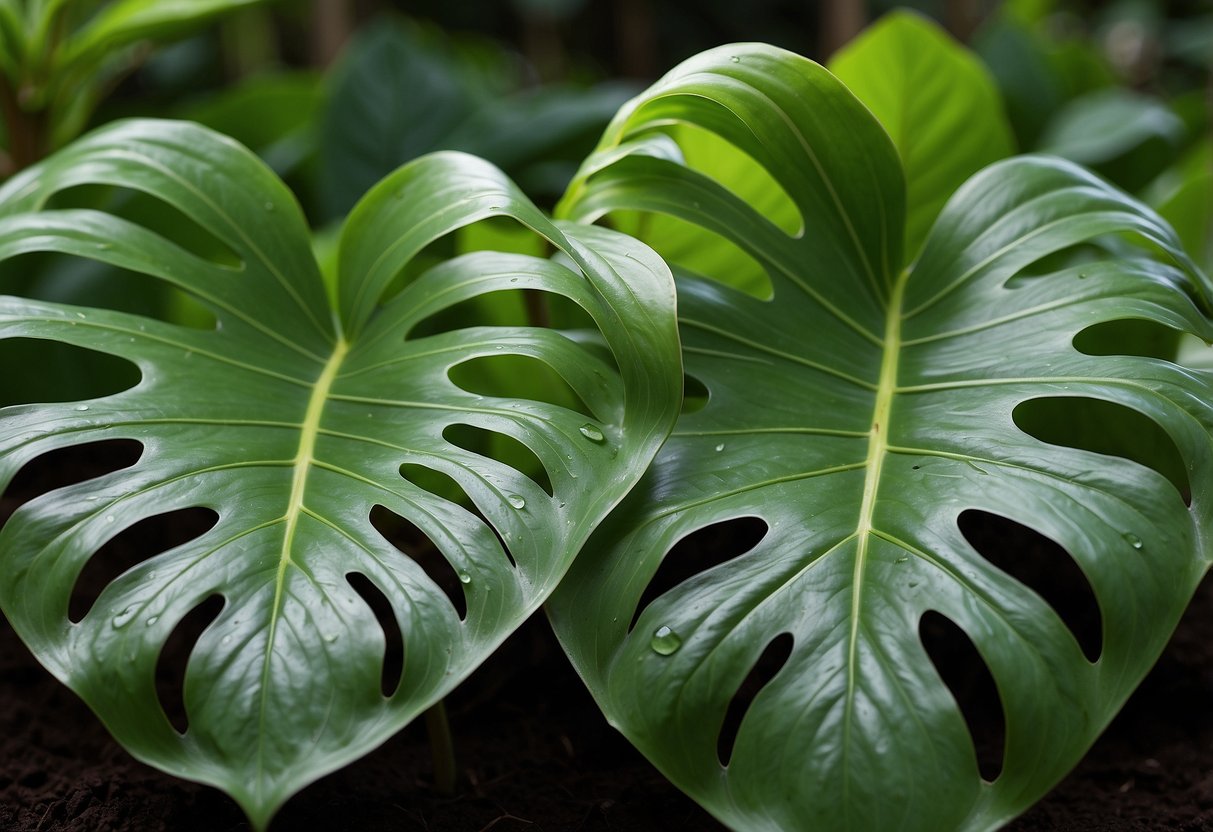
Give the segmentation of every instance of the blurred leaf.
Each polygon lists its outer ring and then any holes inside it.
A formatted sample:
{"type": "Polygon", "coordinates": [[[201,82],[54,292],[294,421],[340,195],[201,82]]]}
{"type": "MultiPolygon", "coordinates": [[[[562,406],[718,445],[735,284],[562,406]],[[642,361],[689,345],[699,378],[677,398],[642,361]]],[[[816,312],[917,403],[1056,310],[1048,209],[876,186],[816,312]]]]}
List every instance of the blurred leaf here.
{"type": "Polygon", "coordinates": [[[906,260],[913,259],[944,204],[959,185],[984,166],[1014,153],[1012,134],[1003,111],[998,90],[980,62],[936,24],[914,13],[894,12],[879,20],[829,61],[829,69],[871,110],[891,137],[901,158],[907,182],[906,260]]]}
{"type": "Polygon", "coordinates": [[[1164,173],[1151,187],[1148,197],[1152,205],[1175,229],[1188,253],[1209,272],[1213,273],[1213,139],[1206,139],[1171,169],[1164,173]]]}
{"type": "Polygon", "coordinates": [[[320,213],[325,219],[343,215],[361,192],[387,173],[418,155],[438,149],[459,149],[484,157],[509,173],[531,196],[557,198],[607,121],[635,90],[624,84],[610,83],[587,89],[544,87],[514,93],[507,88],[518,80],[490,70],[508,64],[506,53],[488,54],[484,46],[425,39],[418,28],[400,19],[367,30],[349,48],[334,77],[321,113],[320,213]]]}
{"type": "Polygon", "coordinates": [[[1073,97],[1111,84],[1113,77],[1097,51],[1089,43],[1079,40],[1054,42],[1028,26],[1002,16],[993,19],[976,34],[972,45],[993,75],[1000,91],[1020,149],[1033,149],[1051,116],[1073,97]]]}
{"type": "Polygon", "coordinates": [[[406,161],[443,145],[443,140],[472,109],[475,93],[445,55],[424,45],[403,22],[393,21],[366,29],[348,46],[345,57],[335,72],[320,119],[320,191],[324,218],[343,216],[371,185],[406,161]]]}
{"type": "Polygon", "coordinates": [[[104,7],[67,41],[56,62],[60,71],[79,65],[96,63],[117,50],[142,40],[171,38],[179,36],[220,15],[241,7],[255,5],[263,0],[118,0],[104,7]]]}
{"type": "Polygon", "coordinates": [[[1137,191],[1161,172],[1172,160],[1185,135],[1183,121],[1158,100],[1122,89],[1109,89],[1089,94],[1072,101],[1050,122],[1040,140],[1039,149],[1094,169],[1127,190],[1137,191]]]}
{"type": "Polygon", "coordinates": [[[314,122],[320,106],[320,90],[317,76],[301,72],[259,76],[244,80],[234,87],[226,88],[204,100],[190,104],[180,111],[181,117],[201,123],[242,143],[258,154],[281,176],[286,176],[315,152],[314,122]]]}

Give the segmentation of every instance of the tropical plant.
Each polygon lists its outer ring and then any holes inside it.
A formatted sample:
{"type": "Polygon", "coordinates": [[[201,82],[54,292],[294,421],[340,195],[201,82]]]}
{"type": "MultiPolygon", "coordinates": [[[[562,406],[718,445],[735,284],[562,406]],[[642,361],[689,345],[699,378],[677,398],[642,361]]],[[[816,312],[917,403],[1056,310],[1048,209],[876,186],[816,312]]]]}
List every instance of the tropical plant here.
{"type": "MultiPolygon", "coordinates": [[[[512,107],[551,116],[568,92],[513,99],[481,113],[487,87],[460,77],[441,50],[399,52],[416,32],[388,28],[353,46],[322,101],[311,78],[271,79],[216,102],[202,117],[223,127],[273,103],[273,116],[246,137],[285,170],[318,153],[324,216],[352,202],[346,174],[369,186],[335,235],[311,235],[295,197],[262,160],[230,139],[193,123],[119,121],[86,136],[0,186],[0,264],[13,272],[47,254],[100,265],[102,279],[158,286],[171,305],[0,297],[0,341],[107,355],[127,370],[52,404],[20,393],[0,414],[0,490],[48,453],[120,440],[141,448],[132,464],[32,498],[0,530],[0,607],[41,662],[82,697],[139,760],[228,791],[261,828],[293,792],[372,749],[451,691],[545,600],[556,634],[605,715],[673,782],[734,830],[992,829],[1032,804],[1076,762],[1154,662],[1212,556],[1204,540],[1213,519],[1213,377],[1170,361],[1179,333],[1213,341],[1213,286],[1194,261],[1208,253],[1205,146],[1155,182],[1149,197],[1181,227],[1067,159],[1011,155],[1016,141],[990,74],[936,26],[913,14],[895,13],[822,66],[771,46],[739,43],[696,55],[621,109],[548,220],[497,167],[461,152],[427,155],[389,173],[390,166],[448,140],[533,172],[602,111],[595,93],[548,145],[512,107]],[[962,634],[998,685],[987,706],[1006,720],[1000,758],[987,767],[923,634],[934,625],[962,634]],[[1012,528],[1086,579],[1100,623],[1094,636],[1076,630],[1011,555],[990,551],[989,530],[1012,528]],[[207,519],[193,538],[105,578],[99,596],[80,595],[107,547],[138,526],[188,510],[207,519]],[[427,133],[409,134],[417,118],[375,104],[393,99],[376,66],[450,87],[427,133]],[[184,723],[175,723],[156,687],[158,657],[190,620],[201,630],[184,674],[184,723]],[[362,155],[348,130],[357,109],[389,140],[362,155]],[[398,544],[388,525],[413,529],[410,544],[398,544]]],[[[1046,128],[1014,122],[1021,142],[1046,128]]]]}
{"type": "Polygon", "coordinates": [[[0,429],[0,485],[40,454],[101,440],[134,439],[144,450],[134,466],[38,497],[18,510],[0,532],[0,602],[14,627],[46,667],[82,697],[135,756],[172,773],[218,786],[233,796],[260,828],[295,790],[375,747],[454,687],[546,598],[591,530],[641,475],[675,418],[680,374],[669,271],[648,249],[612,231],[547,221],[494,167],[461,153],[429,156],[385,178],[353,210],[340,241],[338,271],[327,295],[300,210],[289,191],[249,152],[209,130],[181,122],[132,121],[104,127],[9,182],[0,193],[0,259],[46,250],[94,259],[169,283],[211,310],[217,325],[207,331],[115,311],[8,298],[0,305],[0,338],[48,339],[116,356],[136,364],[142,379],[129,390],[95,400],[10,407],[0,429]],[[213,526],[196,539],[149,558],[108,585],[82,618],[68,618],[73,588],[87,562],[106,542],[142,520],[187,508],[213,511],[213,526]],[[141,191],[185,215],[229,253],[222,259],[203,258],[145,227],[101,211],[46,208],[57,193],[86,183],[141,191]],[[523,289],[565,296],[584,310],[602,335],[522,327],[431,326],[436,316],[470,298],[523,289]],[[420,250],[457,229],[488,217],[511,217],[564,253],[563,261],[479,251],[398,280],[420,250]],[[583,403],[584,413],[539,401],[462,389],[451,380],[458,366],[518,355],[551,366],[583,403]],[[163,711],[153,680],[157,656],[179,622],[216,595],[224,604],[192,651],[185,680],[186,731],[176,730],[163,711]],[[397,552],[370,522],[376,505],[411,522],[436,545],[459,593],[449,599],[416,560],[397,552]],[[509,436],[536,457],[536,478],[459,445],[466,430],[509,436]],[[385,595],[404,642],[403,673],[380,686],[386,638],[368,603],[385,595]],[[462,505],[425,490],[436,475],[467,497],[462,505]]]}
{"type": "Polygon", "coordinates": [[[850,91],[817,64],[770,47],[734,44],[686,61],[620,112],[569,191],[559,213],[584,221],[620,219],[663,252],[666,228],[702,234],[693,272],[674,258],[688,387],[703,392],[696,408],[683,414],[644,480],[592,539],[548,605],[555,630],[608,719],[681,788],[733,829],[993,829],[1033,803],[1077,761],[1154,662],[1209,561],[1212,394],[1209,377],[1162,360],[1093,346],[1101,329],[1128,321],[1212,337],[1210,283],[1184,252],[1174,232],[1151,210],[1069,162],[1042,156],[1017,157],[985,167],[952,195],[917,250],[901,243],[935,195],[913,152],[936,126],[910,118],[894,142],[850,91]],[[987,559],[963,531],[966,516],[1005,518],[1060,544],[1090,583],[1102,618],[1102,639],[1090,656],[1042,596],[987,559]],[[963,629],[995,679],[1007,730],[999,774],[983,778],[963,716],[922,645],[919,624],[931,612],[963,629]],[[1183,461],[1173,483],[1139,447],[1120,451],[1140,462],[1044,441],[1031,412],[1041,402],[1090,403],[1162,428],[1183,461]],[[706,564],[676,543],[698,532],[757,520],[757,537],[706,564]],[[732,187],[743,161],[772,179],[787,197],[779,214],[732,187]],[[737,253],[757,263],[770,280],[770,298],[739,292],[722,264],[737,253]],[[680,153],[689,125],[734,149],[720,165],[680,153]],[[760,663],[758,691],[732,737],[721,732],[760,663]]]}
{"type": "Polygon", "coordinates": [[[75,2],[68,0],[1,0],[0,5],[0,107],[10,167],[21,169],[76,136],[84,127],[98,103],[120,76],[136,62],[142,44],[178,38],[221,15],[262,0],[126,0],[75,2]]]}

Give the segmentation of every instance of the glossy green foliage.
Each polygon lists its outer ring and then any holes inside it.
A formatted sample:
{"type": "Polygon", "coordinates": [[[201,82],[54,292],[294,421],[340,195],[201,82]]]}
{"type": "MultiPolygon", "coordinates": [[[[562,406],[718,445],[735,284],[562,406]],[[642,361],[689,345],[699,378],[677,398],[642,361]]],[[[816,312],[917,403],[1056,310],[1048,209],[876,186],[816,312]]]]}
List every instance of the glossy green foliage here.
{"type": "Polygon", "coordinates": [[[769,47],[737,44],[691,58],[619,113],[561,205],[562,214],[587,222],[656,211],[711,230],[764,266],[773,288],[768,302],[728,288],[729,274],[676,275],[687,376],[707,394],[685,411],[645,479],[591,540],[548,606],[564,647],[609,719],[676,784],[736,830],[994,830],[1036,800],[1076,762],[1156,659],[1208,562],[1205,537],[1213,519],[1213,390],[1209,378],[1157,359],[1085,349],[1089,329],[1125,319],[1212,336],[1209,284],[1156,213],[1067,161],[1031,155],[996,163],[969,179],[944,208],[912,266],[903,269],[904,181],[897,150],[877,121],[835,78],[809,60],[769,47]],[[1102,615],[1102,650],[1091,660],[1053,607],[969,542],[957,521],[970,509],[1009,519],[1061,545],[1089,582],[1102,615]],[[964,718],[919,638],[926,612],[942,614],[966,633],[994,677],[1007,728],[1000,776],[984,781],[964,718]],[[1127,408],[1173,443],[1181,461],[1176,482],[1136,461],[1133,447],[1103,453],[1039,440],[1018,427],[1022,411],[1042,402],[1091,400],[1108,409],[1127,408]],[[801,212],[802,231],[790,235],[713,178],[713,168],[688,169],[665,130],[685,122],[711,131],[768,170],[801,212]],[[1051,256],[1109,234],[1134,241],[1121,257],[1096,256],[1079,266],[1051,256]],[[760,658],[782,646],[787,659],[759,691],[741,688],[760,658]],[[708,527],[716,528],[718,558],[675,544],[708,527]],[[729,521],[762,521],[761,540],[745,551],[729,521]],[[731,748],[719,739],[732,703],[748,705],[731,748]]]}
{"type": "Polygon", "coordinates": [[[8,297],[0,301],[0,338],[46,339],[107,353],[136,364],[142,379],[127,391],[93,400],[13,406],[0,412],[0,486],[30,461],[52,450],[121,437],[143,445],[134,466],[39,496],[18,510],[0,532],[0,604],[19,634],[48,669],[85,699],[132,754],[164,770],[225,789],[262,828],[279,805],[299,788],[372,749],[454,687],[544,600],[596,524],[635,484],[675,420],[680,368],[670,273],[651,251],[613,232],[546,220],[496,168],[465,154],[432,155],[396,171],[357,205],[339,241],[334,308],[311,252],[306,224],[293,196],[251,152],[204,128],[180,122],[118,122],[79,141],[0,189],[0,260],[43,250],[89,258],[166,282],[194,298],[216,317],[215,328],[198,329],[126,313],[8,297]],[[145,519],[189,507],[212,510],[218,523],[196,539],[147,558],[109,583],[77,624],[69,620],[69,600],[82,569],[108,541],[145,519]],[[479,296],[524,289],[561,296],[581,307],[601,332],[601,347],[547,328],[432,324],[444,311],[479,296]],[[95,209],[41,210],[57,192],[87,183],[141,191],[193,220],[228,256],[204,257],[137,223],[95,209]],[[469,392],[452,382],[455,368],[500,356],[524,356],[550,367],[576,393],[584,412],[520,397],[469,392]],[[432,241],[486,218],[513,218],[562,253],[561,261],[483,251],[443,262],[413,276],[408,266],[432,241]],[[189,728],[179,734],[163,712],[154,683],[157,656],[179,621],[215,595],[224,603],[190,654],[183,693],[189,728]],[[448,598],[411,552],[399,552],[370,522],[375,505],[404,517],[435,545],[463,604],[448,598]],[[350,579],[356,572],[386,596],[405,646],[400,680],[381,680],[386,634],[350,579]],[[457,433],[471,429],[509,436],[536,457],[546,483],[458,444],[457,433]],[[452,482],[468,501],[453,502],[425,488],[452,482]]]}
{"type": "Polygon", "coordinates": [[[482,156],[508,172],[529,193],[556,198],[601,130],[634,89],[615,83],[584,90],[549,86],[518,93],[521,82],[509,55],[499,50],[476,49],[450,42],[407,21],[388,18],[370,28],[350,45],[332,77],[328,97],[320,117],[320,216],[341,217],[367,188],[395,167],[421,154],[440,149],[456,149],[482,156]]]}
{"type": "Polygon", "coordinates": [[[983,65],[938,25],[912,12],[898,11],[885,16],[829,60],[828,68],[871,110],[894,141],[907,179],[907,201],[905,259],[913,259],[946,201],[962,183],[981,168],[1014,152],[1013,136],[1002,109],[1000,94],[983,65]]]}

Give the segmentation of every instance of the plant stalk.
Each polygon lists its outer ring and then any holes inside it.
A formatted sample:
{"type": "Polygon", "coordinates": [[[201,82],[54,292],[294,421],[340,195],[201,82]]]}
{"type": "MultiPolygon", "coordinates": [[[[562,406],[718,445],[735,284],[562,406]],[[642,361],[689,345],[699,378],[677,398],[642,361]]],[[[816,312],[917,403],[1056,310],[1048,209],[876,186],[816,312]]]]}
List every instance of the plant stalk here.
{"type": "Polygon", "coordinates": [[[457,773],[455,753],[444,702],[439,701],[425,712],[425,723],[430,744],[434,770],[435,789],[440,794],[448,796],[455,794],[457,773]]]}

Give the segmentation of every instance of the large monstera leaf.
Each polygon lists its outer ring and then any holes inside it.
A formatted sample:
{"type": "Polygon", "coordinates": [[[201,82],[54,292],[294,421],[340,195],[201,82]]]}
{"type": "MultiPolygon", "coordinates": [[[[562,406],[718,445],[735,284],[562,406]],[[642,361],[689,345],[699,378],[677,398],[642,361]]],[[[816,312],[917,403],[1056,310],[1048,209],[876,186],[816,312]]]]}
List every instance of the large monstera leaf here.
{"type": "Polygon", "coordinates": [[[0,337],[52,340],[117,356],[137,364],[143,379],[127,392],[89,401],[13,406],[0,412],[0,485],[30,460],[56,449],[115,438],[141,442],[142,455],[134,466],[45,494],[20,507],[0,533],[0,600],[13,625],[45,666],[85,699],[132,754],[171,773],[219,786],[238,800],[258,827],[296,790],[378,745],[458,683],[547,597],[592,529],[640,476],[676,418],[679,366],[672,283],[663,264],[645,247],[610,231],[550,223],[490,165],[460,153],[429,156],[394,173],[363,199],[343,231],[334,310],[311,252],[306,224],[291,194],[251,153],[213,132],[187,123],[136,121],[100,129],[0,190],[0,259],[41,250],[87,257],[169,282],[210,308],[219,324],[209,331],[116,312],[5,298],[0,306],[0,337]],[[141,520],[188,507],[211,509],[219,521],[201,537],[146,560],[108,584],[79,623],[69,620],[69,600],[81,569],[105,543],[141,520]],[[480,295],[521,288],[567,296],[591,316],[605,340],[529,327],[468,327],[414,337],[413,330],[434,315],[480,295]],[[86,183],[145,191],[173,207],[230,249],[239,264],[212,262],[137,224],[94,210],[36,210],[57,192],[86,183]],[[565,253],[563,262],[483,251],[441,263],[388,291],[416,254],[435,239],[484,217],[512,217],[565,253]],[[447,374],[455,365],[499,354],[531,357],[559,373],[589,410],[587,414],[543,402],[464,391],[447,374]],[[189,729],[179,734],[165,716],[154,687],[157,656],[179,621],[213,595],[223,598],[222,610],[200,637],[187,664],[184,697],[189,729]],[[394,548],[368,519],[378,505],[408,520],[430,538],[462,582],[466,617],[413,559],[394,548]],[[550,480],[550,492],[520,471],[447,440],[449,427],[462,425],[511,437],[534,452],[550,480]],[[380,693],[386,634],[350,582],[357,572],[387,597],[404,642],[404,669],[394,694],[380,693]],[[437,471],[457,483],[473,505],[451,502],[402,477],[402,464],[437,471]]]}
{"type": "Polygon", "coordinates": [[[1079,333],[1104,322],[1132,319],[1209,335],[1208,286],[1164,223],[1148,209],[1068,162],[1036,156],[999,162],[970,179],[943,210],[916,261],[903,270],[904,183],[895,148],[874,119],[840,83],[813,62],[767,47],[741,44],[693,57],[620,112],[562,204],[565,214],[587,221],[661,211],[714,232],[765,266],[774,289],[770,301],[743,294],[720,281],[675,271],[687,375],[706,388],[706,405],[687,408],[643,482],[593,537],[548,606],[560,639],[608,718],[670,778],[723,821],[738,830],[934,830],[995,828],[1039,797],[1079,758],[1155,660],[1205,568],[1213,497],[1210,378],[1151,357],[1085,354],[1074,345],[1079,333]],[[970,545],[957,520],[969,508],[1010,519],[1064,546],[1089,581],[1102,613],[1102,652],[1092,662],[1052,605],[970,545]],[[1126,458],[1042,442],[1016,426],[1016,409],[1035,399],[1092,399],[1130,409],[1159,424],[1180,451],[1191,488],[1191,508],[1171,479],[1126,458]],[[920,621],[931,610],[966,632],[996,681],[1007,732],[1001,774],[984,781],[964,718],[920,639],[920,621]],[[800,235],[786,233],[703,170],[685,167],[665,130],[688,122],[710,130],[769,171],[804,217],[800,235]],[[707,553],[674,546],[695,532],[742,518],[762,520],[766,532],[754,547],[721,561],[723,542],[697,539],[707,553]],[[787,659],[747,705],[728,757],[718,740],[731,704],[762,655],[787,659]],[[1082,242],[1113,235],[1136,241],[1121,260],[1071,257],[1082,242]]]}

